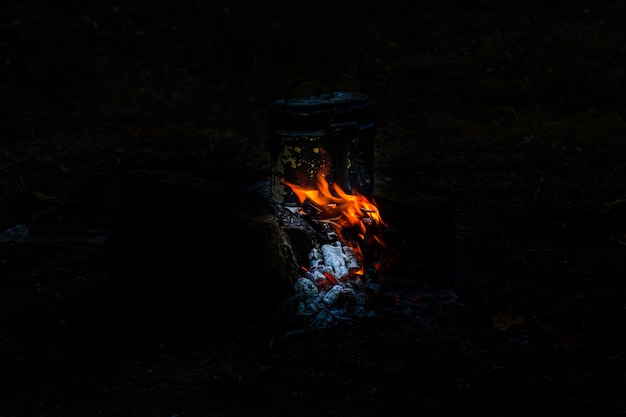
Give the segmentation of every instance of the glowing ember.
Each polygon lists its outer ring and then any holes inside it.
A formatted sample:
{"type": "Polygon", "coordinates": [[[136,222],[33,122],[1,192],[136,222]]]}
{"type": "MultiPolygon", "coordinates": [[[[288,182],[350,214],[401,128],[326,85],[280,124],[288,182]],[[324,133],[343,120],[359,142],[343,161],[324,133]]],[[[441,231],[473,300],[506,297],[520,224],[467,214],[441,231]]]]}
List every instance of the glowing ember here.
{"type": "MultiPolygon", "coordinates": [[[[379,285],[376,280],[387,257],[387,248],[381,237],[388,226],[382,219],[376,204],[354,190],[352,194],[347,193],[336,183],[329,183],[326,169],[316,175],[316,182],[312,187],[309,181],[306,187],[285,181],[284,184],[290,188],[301,205],[297,213],[310,216],[310,220],[325,229],[327,234],[322,242],[316,242],[309,254],[309,267],[301,266],[301,276],[295,281],[295,292],[298,305],[297,316],[311,318],[311,327],[328,325],[334,320],[351,317],[361,317],[374,314],[365,307],[371,295],[378,291],[379,285]]],[[[323,164],[327,167],[331,164],[323,164]]]]}

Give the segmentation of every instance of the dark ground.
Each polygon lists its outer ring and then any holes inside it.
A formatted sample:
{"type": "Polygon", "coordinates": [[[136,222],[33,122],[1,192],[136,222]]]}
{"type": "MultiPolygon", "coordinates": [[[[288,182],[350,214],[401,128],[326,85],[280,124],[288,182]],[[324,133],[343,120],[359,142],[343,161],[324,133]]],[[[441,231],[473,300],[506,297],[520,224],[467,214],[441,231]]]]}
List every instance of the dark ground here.
{"type": "MultiPolygon", "coordinates": [[[[0,243],[0,339],[1,365],[0,416],[234,416],[489,415],[622,414],[626,412],[626,144],[624,67],[626,63],[625,5],[619,1],[471,1],[460,7],[451,1],[377,2],[230,2],[63,1],[4,2],[1,7],[0,230],[7,231],[24,224],[30,233],[23,240],[4,234],[0,243]],[[292,93],[307,94],[334,90],[366,92],[380,107],[376,153],[377,175],[395,184],[452,199],[457,207],[458,280],[450,289],[459,302],[426,304],[422,317],[388,316],[343,327],[287,338],[276,321],[217,327],[215,318],[159,313],[119,302],[101,265],[103,244],[111,225],[111,203],[127,172],[140,167],[243,183],[258,181],[269,174],[264,143],[270,101],[292,93]]],[[[208,246],[220,244],[218,237],[192,235],[207,246],[207,269],[198,276],[213,280],[222,267],[208,246]]]]}

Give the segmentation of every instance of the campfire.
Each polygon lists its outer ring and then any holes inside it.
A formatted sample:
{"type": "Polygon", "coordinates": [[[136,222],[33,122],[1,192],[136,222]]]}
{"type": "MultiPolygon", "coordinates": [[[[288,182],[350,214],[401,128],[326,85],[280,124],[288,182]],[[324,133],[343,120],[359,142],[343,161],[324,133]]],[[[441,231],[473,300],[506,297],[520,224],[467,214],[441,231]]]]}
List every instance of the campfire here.
{"type": "MultiPolygon", "coordinates": [[[[449,214],[449,206],[442,210],[439,202],[410,201],[406,204],[395,204],[384,198],[385,215],[392,214],[392,223],[385,219],[374,196],[374,140],[376,127],[371,99],[366,94],[346,92],[333,92],[314,96],[277,100],[270,111],[270,132],[267,145],[272,173],[270,183],[272,201],[283,218],[283,227],[293,233],[288,243],[298,258],[299,272],[294,281],[295,316],[308,321],[308,328],[326,327],[337,322],[376,315],[377,306],[404,308],[410,315],[415,309],[415,302],[421,296],[409,291],[395,291],[388,281],[398,273],[411,281],[410,287],[414,287],[416,272],[425,271],[424,264],[442,258],[439,243],[443,239],[448,243],[449,227],[433,233],[429,229],[443,221],[449,226],[449,219],[442,219],[442,213],[449,214]],[[412,236],[419,245],[413,242],[406,246],[407,235],[417,229],[434,238],[427,242],[418,235],[412,236]],[[431,220],[419,215],[425,213],[424,206],[438,211],[431,220]]],[[[398,275],[392,279],[399,282],[398,275]]]]}
{"type": "Polygon", "coordinates": [[[222,182],[158,171],[138,170],[129,175],[120,191],[114,214],[115,220],[106,241],[104,261],[113,291],[128,300],[204,309],[216,317],[226,312],[231,322],[276,313],[296,318],[297,330],[326,327],[342,322],[394,313],[413,316],[429,307],[426,302],[433,294],[427,287],[444,287],[456,277],[454,207],[449,200],[421,193],[413,189],[377,181],[374,194],[373,133],[369,100],[364,95],[336,93],[276,104],[269,143],[271,176],[266,181],[246,187],[226,187],[222,182]],[[226,276],[213,271],[199,278],[197,271],[206,269],[208,247],[196,241],[199,236],[219,236],[221,244],[210,247],[210,258],[217,265],[232,265],[226,276]]]}
{"type": "Polygon", "coordinates": [[[389,226],[383,219],[375,201],[354,191],[350,194],[345,191],[335,182],[331,183],[328,179],[329,173],[327,168],[318,173],[315,187],[312,188],[285,181],[285,185],[296,195],[300,205],[284,207],[293,215],[297,216],[308,224],[316,232],[312,248],[308,254],[307,263],[300,266],[300,276],[295,280],[294,289],[297,306],[296,314],[300,317],[310,318],[310,327],[325,327],[337,320],[348,320],[353,317],[373,316],[372,298],[378,294],[380,287],[378,280],[392,261],[384,236],[389,226]]]}

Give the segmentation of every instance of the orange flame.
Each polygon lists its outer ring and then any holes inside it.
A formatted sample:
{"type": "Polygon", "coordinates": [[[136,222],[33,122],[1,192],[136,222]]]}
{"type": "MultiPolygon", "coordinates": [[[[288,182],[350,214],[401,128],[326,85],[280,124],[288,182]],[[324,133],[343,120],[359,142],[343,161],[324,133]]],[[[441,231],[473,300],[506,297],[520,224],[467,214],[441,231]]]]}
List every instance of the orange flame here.
{"type": "Polygon", "coordinates": [[[377,206],[359,193],[349,194],[342,190],[336,183],[332,183],[332,194],[331,187],[327,180],[324,173],[319,173],[317,177],[317,188],[310,189],[285,181],[286,185],[290,187],[299,200],[301,204],[308,200],[320,211],[318,216],[320,221],[330,223],[341,237],[341,230],[357,228],[362,239],[367,232],[367,228],[373,225],[386,227],[386,223],[382,220],[377,206]]]}

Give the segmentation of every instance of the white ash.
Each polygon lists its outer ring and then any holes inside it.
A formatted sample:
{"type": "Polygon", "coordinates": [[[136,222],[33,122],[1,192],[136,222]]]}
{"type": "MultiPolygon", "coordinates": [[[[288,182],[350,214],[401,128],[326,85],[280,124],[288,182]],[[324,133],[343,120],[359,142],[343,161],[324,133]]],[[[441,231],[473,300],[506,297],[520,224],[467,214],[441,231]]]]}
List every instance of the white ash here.
{"type": "Polygon", "coordinates": [[[333,244],[326,244],[321,247],[321,250],[328,273],[329,273],[338,280],[348,276],[349,272],[343,250],[341,242],[338,241],[333,244]]]}
{"type": "Polygon", "coordinates": [[[351,271],[355,270],[359,270],[361,267],[352,247],[350,246],[342,246],[342,251],[344,252],[344,256],[346,263],[346,267],[351,271]]]}
{"type": "Polygon", "coordinates": [[[309,254],[310,265],[305,275],[297,279],[295,283],[295,296],[297,303],[296,315],[310,319],[309,328],[328,327],[338,321],[350,320],[351,317],[363,317],[374,314],[365,307],[367,301],[361,276],[353,272],[361,270],[360,263],[351,247],[336,240],[335,242],[313,247],[309,254]]]}
{"type": "Polygon", "coordinates": [[[311,267],[316,267],[325,266],[325,272],[329,273],[338,280],[343,280],[349,278],[350,274],[361,269],[361,266],[352,248],[347,245],[343,245],[339,240],[333,243],[322,245],[321,249],[315,248],[312,250],[310,255],[311,267]]]}
{"type": "Polygon", "coordinates": [[[310,268],[315,268],[324,267],[324,257],[322,251],[318,248],[320,247],[316,246],[310,251],[309,256],[310,268]]]}

